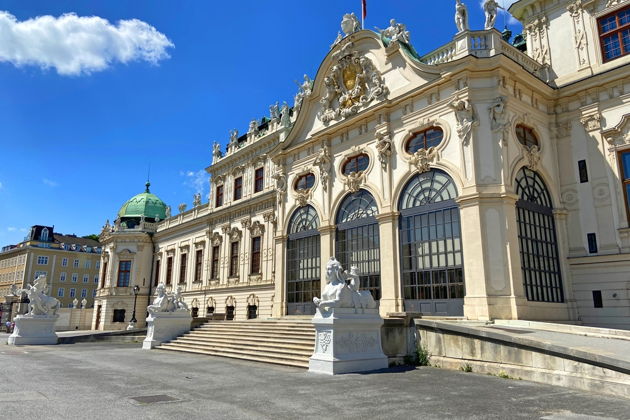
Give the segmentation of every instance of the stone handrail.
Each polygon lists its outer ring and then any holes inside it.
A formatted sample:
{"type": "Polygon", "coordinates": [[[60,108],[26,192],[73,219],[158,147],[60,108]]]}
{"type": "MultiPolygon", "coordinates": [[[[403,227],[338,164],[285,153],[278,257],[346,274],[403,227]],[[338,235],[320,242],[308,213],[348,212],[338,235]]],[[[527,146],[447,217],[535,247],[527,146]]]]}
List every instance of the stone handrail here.
{"type": "Polygon", "coordinates": [[[431,65],[436,65],[453,61],[471,55],[478,57],[491,57],[499,54],[503,54],[513,60],[520,65],[527,71],[547,82],[549,81],[548,68],[514,47],[502,39],[501,33],[494,29],[481,31],[467,31],[457,34],[453,41],[441,47],[422,57],[421,61],[426,64],[431,65]]]}

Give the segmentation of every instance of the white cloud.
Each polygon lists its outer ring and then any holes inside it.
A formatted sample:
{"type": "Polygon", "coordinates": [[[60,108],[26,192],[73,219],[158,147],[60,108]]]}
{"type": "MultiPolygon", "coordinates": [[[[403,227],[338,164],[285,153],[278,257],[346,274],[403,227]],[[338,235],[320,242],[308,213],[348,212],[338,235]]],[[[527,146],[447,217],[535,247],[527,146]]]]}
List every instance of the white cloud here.
{"type": "Polygon", "coordinates": [[[184,185],[192,189],[196,193],[200,193],[204,198],[204,191],[207,191],[209,188],[208,184],[209,180],[208,175],[205,170],[192,171],[188,170],[189,171],[180,171],[180,176],[185,177],[184,181],[184,185]]]}
{"type": "Polygon", "coordinates": [[[174,47],[173,43],[163,34],[147,23],[136,19],[118,21],[117,25],[113,25],[107,20],[96,16],[82,17],[72,13],[56,17],[46,15],[18,22],[16,17],[5,11],[0,11],[0,62],[9,62],[16,66],[35,65],[44,69],[55,68],[60,75],[81,75],[104,70],[116,62],[126,63],[141,60],[156,64],[161,60],[169,58],[167,48],[174,47]]]}
{"type": "Polygon", "coordinates": [[[15,227],[7,227],[7,229],[9,232],[13,232],[17,231],[17,228],[15,227]]]}
{"type": "Polygon", "coordinates": [[[43,178],[42,181],[44,184],[50,187],[55,187],[59,186],[59,183],[55,181],[45,178],[43,178]]]}

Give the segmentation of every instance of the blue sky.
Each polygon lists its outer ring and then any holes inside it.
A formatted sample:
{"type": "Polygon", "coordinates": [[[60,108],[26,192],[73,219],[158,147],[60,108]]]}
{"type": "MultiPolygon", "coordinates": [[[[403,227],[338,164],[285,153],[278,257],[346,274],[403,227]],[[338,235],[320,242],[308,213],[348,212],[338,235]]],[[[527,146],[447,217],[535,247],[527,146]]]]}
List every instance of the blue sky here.
{"type": "MultiPolygon", "coordinates": [[[[203,169],[209,165],[213,140],[226,144],[231,127],[245,132],[250,119],[266,116],[271,102],[291,101],[304,72],[313,76],[337,34],[342,14],[353,11],[360,16],[361,0],[278,1],[106,0],[5,0],[0,5],[0,246],[21,241],[28,227],[34,224],[55,225],[56,232],[83,234],[98,233],[106,218],[113,220],[120,206],[129,198],[142,191],[150,164],[152,191],[175,209],[180,202],[191,203],[194,192],[208,193],[208,182],[203,169]],[[79,26],[101,40],[72,38],[72,31],[79,26]],[[15,30],[16,35],[8,38],[2,26],[15,30]],[[67,13],[77,14],[62,21],[58,18],[67,13]]],[[[416,50],[422,55],[451,40],[456,31],[453,18],[455,0],[368,0],[366,28],[387,27],[390,17],[407,25],[416,50]]],[[[463,0],[469,8],[471,29],[482,29],[484,19],[479,0],[463,0]]],[[[501,30],[506,22],[518,34],[521,26],[500,15],[496,26],[501,30]]]]}

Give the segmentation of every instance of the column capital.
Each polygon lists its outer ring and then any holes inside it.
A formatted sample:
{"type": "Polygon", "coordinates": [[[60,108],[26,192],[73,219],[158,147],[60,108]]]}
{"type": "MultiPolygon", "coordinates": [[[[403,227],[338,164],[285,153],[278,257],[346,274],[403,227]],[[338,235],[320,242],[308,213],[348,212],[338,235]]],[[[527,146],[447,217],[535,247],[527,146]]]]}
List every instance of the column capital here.
{"type": "Polygon", "coordinates": [[[331,234],[335,232],[336,228],[336,226],[334,225],[324,225],[326,226],[321,226],[317,229],[320,233],[321,234],[331,234]]]}
{"type": "Polygon", "coordinates": [[[380,223],[396,220],[400,214],[400,212],[396,211],[390,211],[392,212],[382,213],[375,216],[376,220],[380,223]]]}

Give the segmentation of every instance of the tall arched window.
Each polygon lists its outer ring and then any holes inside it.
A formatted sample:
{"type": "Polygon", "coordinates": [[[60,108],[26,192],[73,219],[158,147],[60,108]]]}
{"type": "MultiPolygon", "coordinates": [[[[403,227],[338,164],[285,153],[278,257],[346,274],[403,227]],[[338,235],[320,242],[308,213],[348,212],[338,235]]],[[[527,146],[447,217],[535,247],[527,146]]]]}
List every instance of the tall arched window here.
{"type": "Polygon", "coordinates": [[[360,190],[345,197],[341,204],[337,214],[336,250],[335,254],[344,268],[348,271],[352,265],[359,269],[362,289],[370,290],[373,296],[377,300],[381,298],[380,279],[380,242],[379,227],[375,217],[379,212],[373,196],[365,190],[360,190]]]}
{"type": "Polygon", "coordinates": [[[40,239],[42,241],[48,241],[49,237],[49,231],[47,228],[43,228],[41,232],[40,239]]]}
{"type": "Polygon", "coordinates": [[[445,172],[433,170],[417,175],[411,179],[405,187],[399,200],[400,220],[401,263],[402,283],[405,311],[441,315],[463,315],[464,282],[462,249],[459,210],[455,201],[457,190],[451,178],[445,172]]]}
{"type": "Polygon", "coordinates": [[[531,301],[552,302],[564,302],[562,283],[552,202],[548,189],[539,174],[526,168],[522,168],[516,178],[516,192],[519,198],[516,204],[520,252],[524,286],[527,299],[531,301]]]}
{"type": "Polygon", "coordinates": [[[287,310],[288,315],[315,314],[315,307],[312,301],[313,297],[320,295],[321,288],[320,251],[319,219],[316,210],[311,206],[302,206],[294,212],[289,222],[288,233],[286,266],[287,270],[286,276],[287,310]]]}

